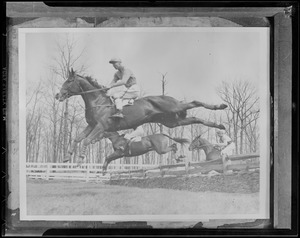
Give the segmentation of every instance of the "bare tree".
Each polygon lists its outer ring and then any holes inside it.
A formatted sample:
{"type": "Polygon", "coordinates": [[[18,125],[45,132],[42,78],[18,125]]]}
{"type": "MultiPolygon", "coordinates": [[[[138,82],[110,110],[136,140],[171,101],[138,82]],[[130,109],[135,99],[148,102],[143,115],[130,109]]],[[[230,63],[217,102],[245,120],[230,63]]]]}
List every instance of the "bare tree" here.
{"type": "Polygon", "coordinates": [[[257,140],[257,121],[259,117],[259,104],[258,106],[259,98],[257,95],[256,88],[247,81],[237,80],[230,83],[223,81],[221,85],[218,89],[218,93],[222,99],[228,104],[228,109],[225,110],[227,119],[227,129],[230,134],[232,132],[238,150],[241,154],[247,151],[246,150],[245,146],[251,142],[249,140],[257,140]]]}
{"type": "MultiPolygon", "coordinates": [[[[58,75],[60,79],[64,81],[68,79],[69,70],[72,68],[76,68],[77,73],[82,73],[88,68],[84,63],[80,62],[80,60],[84,53],[86,49],[86,47],[79,51],[77,51],[78,45],[76,41],[67,33],[63,42],[57,42],[56,46],[57,48],[57,56],[53,58],[54,63],[50,67],[53,72],[58,75]]],[[[69,106],[69,102],[68,98],[65,102],[63,133],[64,137],[63,138],[63,157],[65,157],[67,152],[68,146],[68,128],[69,106]]]]}
{"type": "Polygon", "coordinates": [[[39,154],[35,154],[35,150],[38,136],[37,133],[40,132],[39,126],[40,127],[41,116],[42,114],[40,109],[39,111],[39,102],[42,96],[42,87],[40,81],[39,83],[33,91],[29,98],[26,102],[26,109],[27,107],[26,116],[26,152],[27,150],[26,157],[26,161],[30,162],[34,162],[34,157],[38,155],[39,154]]]}

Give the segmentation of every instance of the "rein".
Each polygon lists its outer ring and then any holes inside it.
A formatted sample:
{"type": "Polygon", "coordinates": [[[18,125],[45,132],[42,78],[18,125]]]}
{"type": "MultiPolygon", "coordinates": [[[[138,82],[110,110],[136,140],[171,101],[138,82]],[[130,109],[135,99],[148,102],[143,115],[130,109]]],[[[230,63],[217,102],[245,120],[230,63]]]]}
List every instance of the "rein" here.
{"type": "MultiPolygon", "coordinates": [[[[87,91],[83,91],[79,93],[78,94],[78,95],[85,94],[98,91],[102,91],[107,90],[107,88],[104,88],[100,89],[95,89],[87,91]]],[[[81,90],[82,90],[82,89],[80,86],[81,90]]]]}
{"type": "MultiPolygon", "coordinates": [[[[199,149],[205,147],[207,147],[211,145],[209,144],[204,144],[206,145],[198,146],[197,149],[199,149]]],[[[213,149],[215,149],[217,148],[214,148],[212,145],[213,149]]]]}
{"type": "MultiPolygon", "coordinates": [[[[81,91],[81,92],[76,94],[81,95],[94,92],[107,90],[107,88],[95,89],[86,91],[85,92],[77,81],[78,80],[74,79],[75,83],[77,84],[81,91]]],[[[99,107],[103,106],[101,107],[114,107],[113,105],[105,104],[99,104],[101,105],[97,105],[92,107],[86,108],[86,110],[89,110],[93,108],[99,107]]]]}
{"type": "Polygon", "coordinates": [[[201,149],[199,148],[210,146],[208,145],[203,145],[196,148],[199,149],[201,149]]]}

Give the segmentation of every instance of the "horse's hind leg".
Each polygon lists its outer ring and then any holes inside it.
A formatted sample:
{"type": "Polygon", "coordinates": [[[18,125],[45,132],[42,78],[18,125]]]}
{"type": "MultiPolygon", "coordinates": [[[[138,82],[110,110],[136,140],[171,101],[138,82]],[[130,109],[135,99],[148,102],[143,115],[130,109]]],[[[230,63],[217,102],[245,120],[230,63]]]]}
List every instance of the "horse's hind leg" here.
{"type": "Polygon", "coordinates": [[[172,128],[179,126],[189,125],[194,124],[202,124],[209,127],[212,127],[220,129],[225,129],[224,125],[220,124],[216,124],[216,123],[200,119],[200,118],[193,117],[189,117],[187,118],[181,119],[177,121],[175,120],[164,121],[161,123],[167,127],[172,128]]]}
{"type": "Polygon", "coordinates": [[[197,101],[191,101],[193,102],[183,104],[183,110],[186,110],[191,109],[197,107],[203,107],[207,109],[214,110],[222,110],[228,107],[226,106],[228,105],[222,104],[217,105],[209,104],[197,101]]]}

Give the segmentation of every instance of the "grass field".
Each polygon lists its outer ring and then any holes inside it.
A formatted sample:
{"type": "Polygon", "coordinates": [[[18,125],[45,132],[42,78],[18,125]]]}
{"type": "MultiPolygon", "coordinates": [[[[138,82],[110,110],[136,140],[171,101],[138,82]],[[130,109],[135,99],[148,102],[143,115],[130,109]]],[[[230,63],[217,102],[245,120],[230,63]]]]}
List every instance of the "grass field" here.
{"type": "Polygon", "coordinates": [[[206,192],[196,192],[157,188],[140,188],[110,185],[98,183],[94,183],[62,181],[27,180],[27,215],[166,215],[185,214],[190,215],[213,214],[254,214],[258,213],[259,207],[259,193],[242,194],[236,193],[206,192]]]}

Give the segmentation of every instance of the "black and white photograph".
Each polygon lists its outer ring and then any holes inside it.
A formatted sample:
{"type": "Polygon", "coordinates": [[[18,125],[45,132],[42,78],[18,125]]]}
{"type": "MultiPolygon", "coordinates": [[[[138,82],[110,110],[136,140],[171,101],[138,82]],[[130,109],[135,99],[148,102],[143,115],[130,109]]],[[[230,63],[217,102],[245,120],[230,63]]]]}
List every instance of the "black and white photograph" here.
{"type": "Polygon", "coordinates": [[[105,27],[101,28],[19,28],[19,110],[20,220],[85,221],[193,221],[215,219],[270,219],[270,213],[270,29],[266,27],[105,27]]]}

